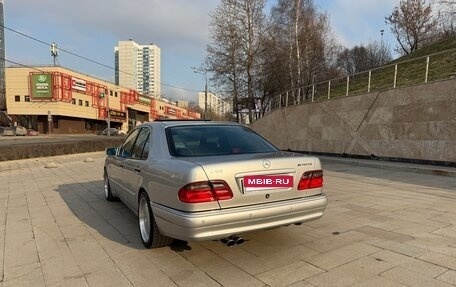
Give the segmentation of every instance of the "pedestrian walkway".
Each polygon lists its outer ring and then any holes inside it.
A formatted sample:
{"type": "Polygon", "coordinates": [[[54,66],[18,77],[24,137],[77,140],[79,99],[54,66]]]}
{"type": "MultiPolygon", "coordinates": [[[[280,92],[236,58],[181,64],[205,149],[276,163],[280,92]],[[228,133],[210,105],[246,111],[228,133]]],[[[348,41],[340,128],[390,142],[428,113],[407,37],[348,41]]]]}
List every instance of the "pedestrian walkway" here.
{"type": "Polygon", "coordinates": [[[453,177],[410,172],[414,169],[402,169],[323,159],[324,167],[324,188],[330,200],[324,217],[319,220],[300,225],[244,234],[245,244],[229,248],[216,241],[177,243],[169,247],[147,250],[141,245],[135,216],[120,202],[108,202],[104,200],[102,178],[104,153],[99,152],[44,158],[0,162],[0,286],[244,286],[456,286],[456,181],[453,177]]]}

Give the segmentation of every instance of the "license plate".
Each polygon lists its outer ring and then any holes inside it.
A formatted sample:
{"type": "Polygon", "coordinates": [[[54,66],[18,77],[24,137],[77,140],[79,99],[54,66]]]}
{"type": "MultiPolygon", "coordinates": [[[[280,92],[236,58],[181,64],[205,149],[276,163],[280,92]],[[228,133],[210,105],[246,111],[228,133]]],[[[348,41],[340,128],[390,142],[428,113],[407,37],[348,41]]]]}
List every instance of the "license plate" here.
{"type": "Polygon", "coordinates": [[[280,190],[288,189],[293,187],[293,176],[287,175],[271,175],[269,176],[245,176],[243,180],[243,186],[245,192],[249,192],[263,190],[279,189],[280,190]]]}

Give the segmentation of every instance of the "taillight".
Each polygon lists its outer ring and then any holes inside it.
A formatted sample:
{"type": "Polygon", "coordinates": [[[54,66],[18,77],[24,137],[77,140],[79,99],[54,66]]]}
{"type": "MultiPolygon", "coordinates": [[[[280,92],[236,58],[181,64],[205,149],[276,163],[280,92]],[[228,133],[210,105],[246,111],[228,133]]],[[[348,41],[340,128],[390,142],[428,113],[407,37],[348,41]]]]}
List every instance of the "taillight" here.
{"type": "Polygon", "coordinates": [[[220,200],[227,200],[232,198],[233,194],[231,190],[226,182],[221,180],[215,181],[209,181],[197,182],[188,184],[180,189],[178,193],[178,196],[181,201],[187,203],[198,203],[215,201],[220,200]]]}
{"type": "Polygon", "coordinates": [[[306,171],[302,176],[299,182],[298,186],[298,190],[302,190],[309,189],[318,188],[323,186],[323,171],[321,170],[316,170],[312,171],[306,171]]]}
{"type": "Polygon", "coordinates": [[[233,196],[233,194],[230,188],[225,181],[211,181],[212,186],[215,193],[215,196],[217,200],[227,200],[232,198],[233,196]]]}

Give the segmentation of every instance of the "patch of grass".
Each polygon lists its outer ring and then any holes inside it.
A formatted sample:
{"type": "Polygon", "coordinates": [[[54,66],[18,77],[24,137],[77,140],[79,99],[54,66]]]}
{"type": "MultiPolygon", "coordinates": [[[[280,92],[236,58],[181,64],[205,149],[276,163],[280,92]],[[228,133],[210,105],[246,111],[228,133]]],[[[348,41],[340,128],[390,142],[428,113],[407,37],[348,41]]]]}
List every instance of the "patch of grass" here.
{"type": "Polygon", "coordinates": [[[440,52],[449,50],[454,49],[456,48],[456,37],[452,37],[432,44],[424,47],[408,55],[405,55],[394,60],[392,63],[396,63],[403,62],[409,60],[416,59],[421,57],[425,57],[428,55],[435,54],[440,52]]]}
{"type": "MultiPolygon", "coordinates": [[[[409,55],[397,59],[390,64],[373,70],[354,75],[349,76],[349,84],[348,95],[354,95],[394,88],[407,86],[424,83],[426,82],[426,74],[427,58],[429,55],[429,64],[427,74],[427,82],[446,79],[456,76],[456,38],[451,38],[425,47],[409,55]],[[396,73],[396,82],[394,81],[396,73]]],[[[315,84],[316,88],[315,99],[328,99],[328,87],[330,86],[330,98],[342,97],[347,95],[347,77],[332,80],[330,85],[326,82],[315,84]]]]}

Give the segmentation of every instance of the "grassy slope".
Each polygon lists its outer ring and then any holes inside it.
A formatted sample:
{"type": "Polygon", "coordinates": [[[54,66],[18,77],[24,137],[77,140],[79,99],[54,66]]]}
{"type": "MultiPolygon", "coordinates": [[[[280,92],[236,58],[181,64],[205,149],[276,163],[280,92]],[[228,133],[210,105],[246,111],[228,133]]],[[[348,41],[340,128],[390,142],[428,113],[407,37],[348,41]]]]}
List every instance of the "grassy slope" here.
{"type": "MultiPolygon", "coordinates": [[[[456,38],[451,38],[422,48],[409,55],[404,56],[395,60],[390,64],[371,71],[370,92],[393,88],[394,84],[395,65],[397,64],[397,70],[396,87],[408,86],[425,82],[426,72],[426,59],[429,54],[429,62],[428,81],[441,80],[456,76],[456,38]]],[[[354,95],[368,92],[369,80],[369,73],[367,72],[350,76],[349,81],[349,95],[354,95]]],[[[330,98],[345,96],[347,91],[347,78],[336,79],[331,81],[330,98]]],[[[317,86],[315,98],[328,98],[328,84],[324,83],[317,86]]]]}

